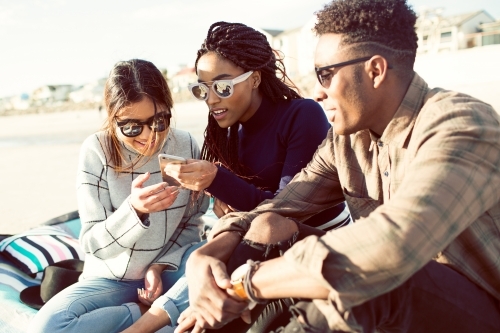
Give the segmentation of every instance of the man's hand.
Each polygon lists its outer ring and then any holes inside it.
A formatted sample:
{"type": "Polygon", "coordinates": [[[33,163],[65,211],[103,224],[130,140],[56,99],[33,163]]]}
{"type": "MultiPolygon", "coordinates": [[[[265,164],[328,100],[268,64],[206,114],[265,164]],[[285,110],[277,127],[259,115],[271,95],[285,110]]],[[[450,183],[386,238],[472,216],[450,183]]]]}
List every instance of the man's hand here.
{"type": "MultiPolygon", "coordinates": [[[[200,320],[200,323],[197,323],[197,316],[195,312],[189,306],[179,317],[178,322],[178,326],[174,332],[175,333],[181,333],[186,331],[192,328],[191,333],[203,332],[203,319],[200,320]]],[[[243,321],[249,324],[251,323],[251,318],[250,309],[245,309],[242,313],[240,317],[243,321]]],[[[241,300],[231,289],[227,289],[228,293],[237,300],[241,300]]]]}
{"type": "Polygon", "coordinates": [[[192,327],[193,323],[196,323],[192,332],[201,332],[201,329],[210,328],[218,328],[235,319],[241,316],[247,307],[247,302],[234,299],[225,290],[231,288],[229,277],[226,271],[226,267],[224,263],[216,258],[199,253],[197,249],[188,260],[186,270],[186,275],[188,279],[190,304],[190,311],[179,319],[179,326],[176,331],[180,333],[192,327]]]}

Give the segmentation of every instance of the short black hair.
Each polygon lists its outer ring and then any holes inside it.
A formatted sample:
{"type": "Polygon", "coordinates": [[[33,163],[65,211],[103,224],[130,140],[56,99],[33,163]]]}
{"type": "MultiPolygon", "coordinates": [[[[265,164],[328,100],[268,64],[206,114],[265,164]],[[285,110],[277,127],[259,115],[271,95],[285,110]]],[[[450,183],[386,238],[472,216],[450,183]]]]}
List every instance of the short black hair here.
{"type": "Polygon", "coordinates": [[[418,42],[415,26],[417,16],[406,0],[334,0],[316,13],[318,19],[313,31],[318,35],[332,33],[342,35],[341,46],[348,46],[352,44],[365,43],[363,49],[378,53],[384,56],[392,55],[392,59],[406,69],[413,69],[418,42]]]}

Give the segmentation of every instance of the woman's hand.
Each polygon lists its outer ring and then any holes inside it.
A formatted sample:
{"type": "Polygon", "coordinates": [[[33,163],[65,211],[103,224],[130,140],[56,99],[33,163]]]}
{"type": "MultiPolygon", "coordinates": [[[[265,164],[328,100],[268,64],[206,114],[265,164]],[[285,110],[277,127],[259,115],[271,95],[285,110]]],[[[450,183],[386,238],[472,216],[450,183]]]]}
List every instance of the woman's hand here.
{"type": "Polygon", "coordinates": [[[152,264],[148,269],[145,276],[145,293],[139,293],[139,301],[144,304],[149,306],[162,294],[163,290],[161,275],[162,272],[166,266],[161,264],[152,264]]]}
{"type": "Polygon", "coordinates": [[[164,169],[166,174],[172,177],[181,183],[182,187],[195,191],[201,191],[210,186],[216,175],[218,169],[213,163],[203,160],[188,159],[186,164],[177,164],[169,163],[164,169]]]}
{"type": "Polygon", "coordinates": [[[144,187],[142,186],[150,177],[150,173],[148,172],[139,176],[132,182],[131,189],[130,203],[140,217],[144,214],[152,213],[164,210],[171,206],[176,199],[179,192],[177,187],[171,186],[164,182],[144,187]]]}
{"type": "Polygon", "coordinates": [[[213,211],[218,218],[220,218],[229,213],[236,211],[235,209],[218,199],[216,198],[215,198],[213,207],[213,211]]]}
{"type": "MultiPolygon", "coordinates": [[[[178,326],[175,330],[174,333],[181,333],[194,327],[196,323],[196,319],[193,312],[190,307],[187,308],[181,313],[177,322],[178,326]]],[[[200,329],[198,328],[197,328],[193,330],[195,331],[200,329]]]]}

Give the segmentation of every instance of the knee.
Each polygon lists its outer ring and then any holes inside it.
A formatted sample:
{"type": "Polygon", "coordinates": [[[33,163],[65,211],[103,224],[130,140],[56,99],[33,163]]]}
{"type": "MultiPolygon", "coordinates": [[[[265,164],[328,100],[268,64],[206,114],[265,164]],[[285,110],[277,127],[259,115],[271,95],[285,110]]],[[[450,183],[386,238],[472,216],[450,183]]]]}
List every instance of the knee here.
{"type": "Polygon", "coordinates": [[[289,239],[299,230],[296,222],[274,213],[263,213],[253,220],[249,230],[245,236],[245,238],[254,242],[265,244],[271,244],[284,241],[289,239]]]}

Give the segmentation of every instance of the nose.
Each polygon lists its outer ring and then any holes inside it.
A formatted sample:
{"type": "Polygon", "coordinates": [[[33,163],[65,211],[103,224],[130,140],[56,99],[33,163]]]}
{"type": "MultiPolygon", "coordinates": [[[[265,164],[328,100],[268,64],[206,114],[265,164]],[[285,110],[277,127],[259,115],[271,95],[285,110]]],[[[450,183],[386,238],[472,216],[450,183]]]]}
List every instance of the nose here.
{"type": "Polygon", "coordinates": [[[208,91],[208,96],[206,102],[208,106],[214,105],[215,104],[219,102],[220,102],[220,98],[217,95],[213,90],[211,86],[210,89],[208,91]]]}
{"type": "Polygon", "coordinates": [[[327,98],[327,96],[325,92],[325,88],[316,80],[316,81],[313,92],[313,99],[318,102],[320,102],[327,98]]]}
{"type": "Polygon", "coordinates": [[[147,141],[151,135],[152,129],[150,129],[148,125],[144,124],[143,127],[142,133],[138,136],[139,139],[147,141]]]}

